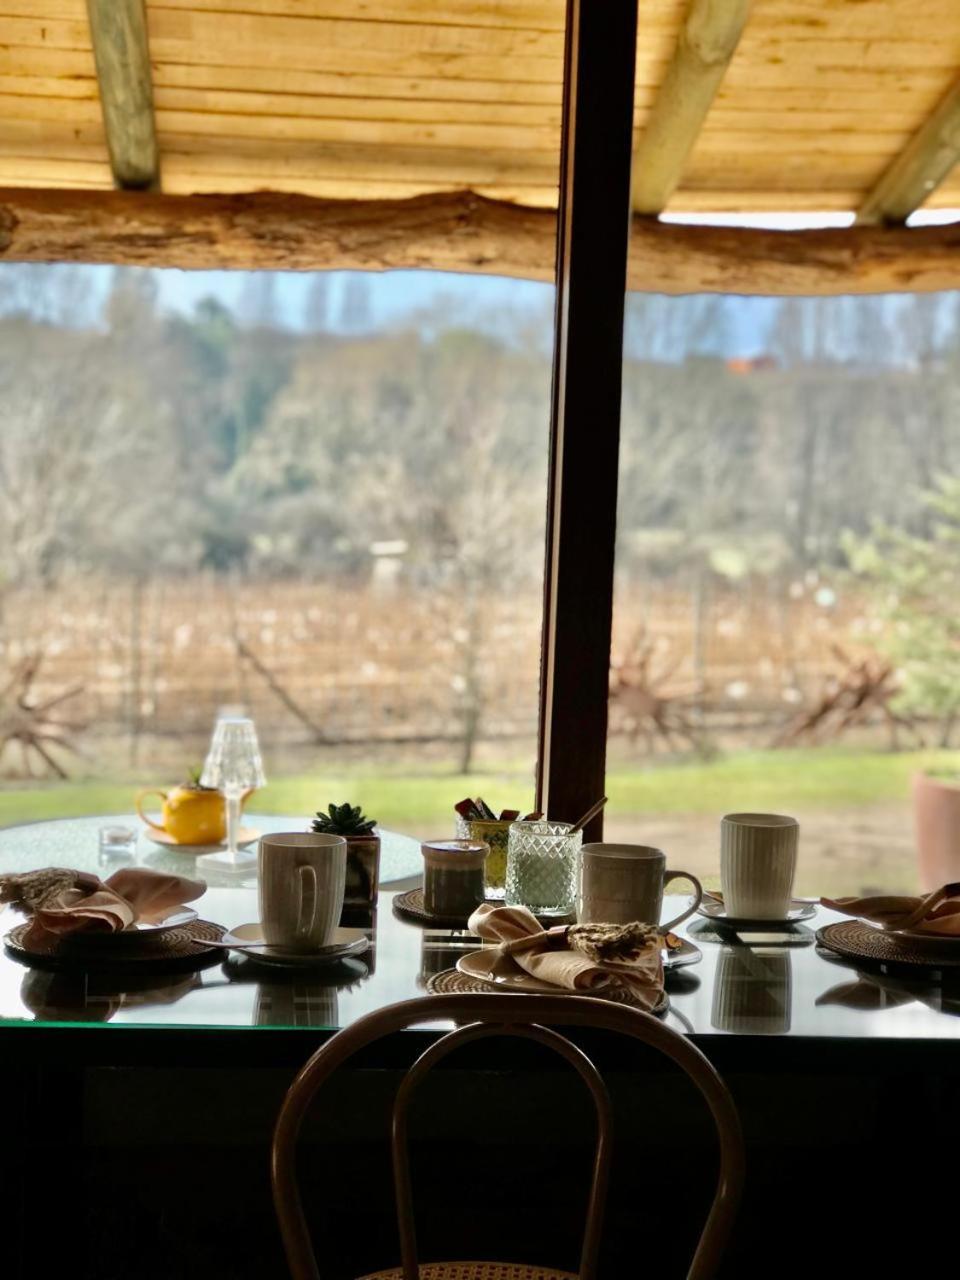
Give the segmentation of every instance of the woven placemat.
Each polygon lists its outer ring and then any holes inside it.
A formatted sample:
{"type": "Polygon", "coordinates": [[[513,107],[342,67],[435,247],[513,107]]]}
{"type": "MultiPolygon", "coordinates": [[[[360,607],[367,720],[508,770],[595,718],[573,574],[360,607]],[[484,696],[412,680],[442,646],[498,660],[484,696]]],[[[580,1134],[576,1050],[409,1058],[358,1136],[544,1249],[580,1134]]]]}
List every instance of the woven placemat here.
{"type": "Polygon", "coordinates": [[[46,969],[123,972],[192,971],[223,960],[225,953],[219,948],[205,947],[197,943],[220,941],[225,931],[223,927],[208,921],[198,919],[157,937],[136,941],[125,939],[121,942],[82,940],[75,936],[67,942],[50,935],[25,946],[24,940],[30,922],[15,927],[4,938],[4,948],[12,958],[25,965],[46,969]]]}
{"type": "MultiPolygon", "coordinates": [[[[456,969],[447,969],[430,977],[425,985],[431,994],[450,994],[483,993],[488,995],[495,990],[505,994],[525,994],[501,987],[497,987],[465,974],[456,969]]],[[[634,1006],[637,1002],[622,986],[584,993],[596,998],[602,998],[618,1003],[634,1006]]],[[[650,1011],[658,1015],[663,1013],[669,1008],[669,998],[666,992],[662,992],[659,1003],[650,1011]]]]}
{"type": "MultiPolygon", "coordinates": [[[[402,919],[418,924],[434,928],[467,929],[468,916],[450,916],[433,914],[424,909],[423,887],[417,887],[396,895],[393,899],[393,910],[395,915],[402,919]]],[[[565,917],[538,917],[542,923],[555,924],[574,923],[575,915],[565,917]]],[[[493,900],[494,905],[503,906],[503,899],[493,900]]]]}
{"type": "Polygon", "coordinates": [[[901,935],[884,932],[860,921],[853,920],[825,926],[817,931],[817,941],[824,947],[842,956],[860,961],[866,960],[878,964],[888,964],[926,970],[960,970],[960,944],[947,944],[951,949],[940,951],[925,943],[916,944],[901,935]]]}

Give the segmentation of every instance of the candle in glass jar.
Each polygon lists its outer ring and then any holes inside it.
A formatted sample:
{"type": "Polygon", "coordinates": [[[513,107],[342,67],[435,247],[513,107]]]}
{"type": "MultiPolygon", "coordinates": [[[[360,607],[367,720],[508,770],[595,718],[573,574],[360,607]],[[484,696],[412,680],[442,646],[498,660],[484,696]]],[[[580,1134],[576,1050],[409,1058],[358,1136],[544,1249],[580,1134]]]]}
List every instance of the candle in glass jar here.
{"type": "Polygon", "coordinates": [[[575,913],[582,838],[582,831],[571,832],[571,824],[541,820],[525,820],[512,823],[509,834],[505,899],[507,905],[524,905],[540,917],[564,918],[575,913]]]}
{"type": "Polygon", "coordinates": [[[423,841],[421,848],[424,859],[424,908],[429,914],[467,918],[484,900],[484,864],[490,848],[485,842],[465,839],[423,841]]]}

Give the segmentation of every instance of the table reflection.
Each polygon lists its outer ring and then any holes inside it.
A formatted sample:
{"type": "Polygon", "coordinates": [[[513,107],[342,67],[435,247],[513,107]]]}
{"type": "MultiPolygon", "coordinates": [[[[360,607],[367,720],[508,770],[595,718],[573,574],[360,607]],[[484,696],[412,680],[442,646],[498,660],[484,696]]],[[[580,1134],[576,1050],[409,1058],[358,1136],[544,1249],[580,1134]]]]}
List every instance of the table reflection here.
{"type": "Polygon", "coordinates": [[[739,945],[722,947],[717,960],[711,1015],[711,1026],[723,1031],[756,1034],[781,1034],[790,1030],[792,1002],[792,957],[789,948],[758,948],[739,945]]]}
{"type": "Polygon", "coordinates": [[[40,1022],[108,1022],[122,1009],[148,1009],[155,1006],[174,1004],[190,992],[202,986],[203,980],[200,973],[166,977],[155,975],[122,976],[107,974],[50,972],[38,969],[26,969],[20,987],[20,997],[24,1007],[40,1022]]]}
{"type": "MultiPolygon", "coordinates": [[[[18,1025],[82,1023],[173,1030],[186,1034],[197,1028],[335,1028],[392,1003],[422,995],[434,975],[455,967],[459,958],[481,944],[466,931],[426,929],[393,916],[390,890],[381,892],[379,912],[366,926],[373,945],[364,955],[315,969],[269,967],[251,957],[234,953],[196,974],[82,974],[26,969],[7,954],[0,952],[0,1027],[13,1036],[18,1025]]],[[[815,943],[815,929],[838,918],[823,910],[811,924],[788,934],[722,934],[705,920],[679,930],[702,950],[701,963],[669,973],[665,982],[671,1000],[668,1024],[698,1037],[793,1037],[919,1040],[960,1038],[960,982],[939,986],[935,980],[905,980],[832,958],[815,943]]],[[[257,894],[253,888],[211,886],[198,904],[204,917],[232,929],[257,918],[257,894]]],[[[7,909],[0,910],[0,934],[10,929],[19,919],[7,909]]]]}
{"type": "Polygon", "coordinates": [[[418,985],[426,989],[432,977],[448,969],[455,968],[458,960],[463,954],[478,949],[481,944],[477,936],[462,930],[441,930],[421,929],[420,950],[420,966],[418,985]]]}

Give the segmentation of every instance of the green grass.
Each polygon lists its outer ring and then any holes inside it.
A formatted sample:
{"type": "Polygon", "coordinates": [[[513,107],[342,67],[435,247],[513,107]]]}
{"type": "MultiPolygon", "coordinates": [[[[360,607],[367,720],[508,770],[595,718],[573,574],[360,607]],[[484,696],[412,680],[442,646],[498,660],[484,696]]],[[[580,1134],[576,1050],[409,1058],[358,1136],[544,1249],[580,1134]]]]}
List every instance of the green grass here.
{"type": "Polygon", "coordinates": [[[911,776],[926,767],[957,768],[958,756],[950,752],[921,752],[899,753],[828,748],[739,753],[708,762],[696,762],[646,770],[614,769],[608,773],[607,790],[612,811],[628,814],[658,813],[718,814],[731,809],[764,811],[845,808],[902,800],[908,796],[911,776]]]}
{"type": "MultiPolygon", "coordinates": [[[[648,814],[720,814],[731,809],[807,811],[864,807],[905,799],[911,775],[922,767],[948,768],[958,762],[955,752],[895,753],[832,748],[736,753],[713,761],[612,768],[607,778],[611,814],[621,817],[648,814]]],[[[278,778],[256,796],[257,811],[308,815],[332,800],[358,802],[387,827],[422,833],[434,826],[437,832],[449,831],[453,804],[465,795],[484,795],[493,805],[528,806],[533,802],[529,772],[520,766],[465,776],[425,768],[409,774],[361,769],[331,773],[325,771],[278,778]]],[[[48,818],[131,811],[137,783],[90,780],[17,786],[11,783],[0,790],[0,826],[48,818]]]]}

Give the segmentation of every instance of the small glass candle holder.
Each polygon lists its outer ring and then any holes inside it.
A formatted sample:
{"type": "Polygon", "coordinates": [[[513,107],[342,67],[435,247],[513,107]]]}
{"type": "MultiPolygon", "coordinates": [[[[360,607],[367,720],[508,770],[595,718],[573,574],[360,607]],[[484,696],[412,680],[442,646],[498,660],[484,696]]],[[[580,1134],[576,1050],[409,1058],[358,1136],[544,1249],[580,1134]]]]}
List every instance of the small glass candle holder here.
{"type": "Polygon", "coordinates": [[[421,846],[424,862],[424,908],[431,915],[467,918],[484,900],[484,864],[489,850],[485,842],[462,839],[425,841],[421,846]]]}
{"type": "Polygon", "coordinates": [[[457,813],[456,824],[456,834],[458,838],[486,843],[490,848],[484,867],[486,897],[491,900],[504,898],[509,833],[511,821],[480,819],[466,819],[457,813]]]}
{"type": "Polygon", "coordinates": [[[581,831],[571,834],[571,823],[538,821],[518,821],[511,824],[508,845],[505,900],[508,905],[523,905],[540,917],[567,917],[575,913],[580,870],[581,831]]]}
{"type": "Polygon", "coordinates": [[[107,825],[98,829],[98,862],[101,867],[132,863],[136,860],[137,836],[136,830],[122,825],[107,825]]]}

